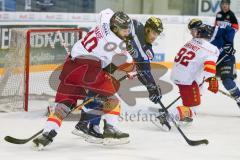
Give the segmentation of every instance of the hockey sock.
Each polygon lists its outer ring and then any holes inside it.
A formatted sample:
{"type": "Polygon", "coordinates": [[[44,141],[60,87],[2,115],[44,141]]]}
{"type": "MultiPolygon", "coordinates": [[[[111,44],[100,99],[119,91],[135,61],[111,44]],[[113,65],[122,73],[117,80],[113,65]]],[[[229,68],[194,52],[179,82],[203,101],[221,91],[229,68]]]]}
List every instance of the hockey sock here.
{"type": "Polygon", "coordinates": [[[50,114],[45,125],[43,133],[46,132],[50,132],[51,130],[55,130],[57,132],[59,129],[62,123],[62,121],[67,115],[70,111],[69,106],[68,108],[65,104],[61,103],[57,103],[55,108],[50,114]]]}
{"type": "Polygon", "coordinates": [[[120,113],[120,101],[118,99],[112,98],[113,99],[108,99],[107,102],[105,102],[103,106],[103,110],[105,114],[105,116],[104,116],[107,123],[113,126],[116,126],[116,124],[118,120],[120,113]]]}
{"type": "Polygon", "coordinates": [[[178,107],[171,109],[169,113],[170,113],[170,114],[175,120],[180,121],[185,119],[183,118],[190,117],[194,117],[192,116],[196,115],[196,107],[195,107],[179,106],[178,107]]]}

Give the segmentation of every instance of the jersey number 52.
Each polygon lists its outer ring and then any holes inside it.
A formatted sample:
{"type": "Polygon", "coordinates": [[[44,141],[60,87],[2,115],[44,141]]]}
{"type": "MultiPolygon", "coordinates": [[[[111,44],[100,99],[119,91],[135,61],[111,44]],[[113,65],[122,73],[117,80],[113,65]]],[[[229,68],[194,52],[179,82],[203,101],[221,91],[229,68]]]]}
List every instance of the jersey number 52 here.
{"type": "Polygon", "coordinates": [[[178,63],[182,64],[182,65],[187,67],[189,63],[189,61],[190,61],[196,57],[194,56],[196,56],[194,52],[190,51],[186,51],[188,50],[186,48],[182,48],[176,56],[174,61],[176,62],[174,63],[178,63]]]}

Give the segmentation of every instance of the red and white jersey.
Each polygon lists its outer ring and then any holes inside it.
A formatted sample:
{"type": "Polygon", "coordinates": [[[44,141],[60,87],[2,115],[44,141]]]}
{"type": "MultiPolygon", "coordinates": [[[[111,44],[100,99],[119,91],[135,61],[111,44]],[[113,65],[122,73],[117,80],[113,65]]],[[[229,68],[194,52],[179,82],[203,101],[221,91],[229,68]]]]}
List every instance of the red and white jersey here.
{"type": "Polygon", "coordinates": [[[219,54],[219,50],[213,45],[206,40],[201,38],[195,38],[185,44],[180,50],[178,54],[176,56],[174,60],[174,65],[171,74],[171,79],[175,84],[190,85],[195,81],[199,84],[203,82],[203,80],[205,80],[210,77],[215,76],[216,72],[216,62],[218,58],[219,54]]]}
{"type": "Polygon", "coordinates": [[[99,15],[97,15],[96,19],[97,21],[96,26],[89,31],[86,36],[85,35],[82,39],[75,43],[71,51],[71,54],[72,58],[83,56],[86,58],[89,56],[89,57],[93,57],[98,59],[101,60],[102,68],[106,67],[106,66],[112,62],[112,59],[114,55],[119,54],[123,54],[128,57],[127,58],[127,63],[131,63],[132,62],[132,58],[129,53],[125,50],[125,43],[110,30],[110,19],[114,13],[112,10],[108,9],[101,11],[99,15]]]}

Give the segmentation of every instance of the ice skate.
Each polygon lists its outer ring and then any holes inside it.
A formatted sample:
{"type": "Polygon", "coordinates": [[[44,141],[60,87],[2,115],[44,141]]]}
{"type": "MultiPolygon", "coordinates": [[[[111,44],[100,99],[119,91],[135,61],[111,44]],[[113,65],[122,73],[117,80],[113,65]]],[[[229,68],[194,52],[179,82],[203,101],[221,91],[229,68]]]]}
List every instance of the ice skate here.
{"type": "Polygon", "coordinates": [[[88,133],[88,123],[83,121],[84,122],[80,121],[79,121],[75,127],[75,128],[72,132],[72,134],[76,135],[82,138],[86,138],[88,133]]]}
{"type": "Polygon", "coordinates": [[[86,141],[90,143],[98,144],[102,144],[103,142],[103,135],[100,131],[100,129],[98,125],[92,125],[90,124],[88,132],[88,135],[85,140],[86,141]]]}
{"type": "Polygon", "coordinates": [[[159,116],[156,117],[156,121],[153,121],[154,124],[165,131],[170,131],[171,129],[170,123],[168,121],[167,114],[164,112],[160,112],[159,116]],[[157,124],[156,122],[157,120],[157,124]]]}
{"type": "Polygon", "coordinates": [[[130,142],[129,138],[129,134],[127,133],[125,133],[119,130],[115,127],[109,124],[104,120],[104,129],[103,136],[104,140],[103,141],[103,145],[117,145],[126,144],[130,142]]]}
{"type": "Polygon", "coordinates": [[[33,140],[33,148],[38,149],[36,150],[41,150],[45,147],[49,145],[53,142],[53,139],[57,134],[55,130],[51,130],[50,132],[46,132],[41,135],[33,140]]]}

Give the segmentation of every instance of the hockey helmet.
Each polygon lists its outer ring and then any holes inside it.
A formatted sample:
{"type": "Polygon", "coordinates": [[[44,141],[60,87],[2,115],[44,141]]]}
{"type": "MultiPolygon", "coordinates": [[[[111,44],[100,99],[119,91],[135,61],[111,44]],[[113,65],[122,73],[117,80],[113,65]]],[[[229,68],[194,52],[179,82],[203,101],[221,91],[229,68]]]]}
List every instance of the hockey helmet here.
{"type": "Polygon", "coordinates": [[[121,11],[118,11],[114,13],[110,20],[110,27],[111,29],[115,28],[126,29],[130,29],[131,27],[131,20],[129,16],[125,13],[121,11]]]}
{"type": "Polygon", "coordinates": [[[213,27],[209,25],[204,24],[200,25],[197,29],[198,33],[198,37],[201,38],[211,39],[212,36],[214,31],[214,27],[213,27]]]}
{"type": "Polygon", "coordinates": [[[145,26],[146,29],[147,27],[152,29],[159,34],[163,31],[163,26],[162,22],[159,18],[155,17],[151,17],[146,21],[145,26]]]}
{"type": "Polygon", "coordinates": [[[197,28],[203,24],[202,22],[203,21],[197,18],[194,18],[193,20],[192,18],[188,24],[188,28],[189,30],[195,28],[197,28]]]}

